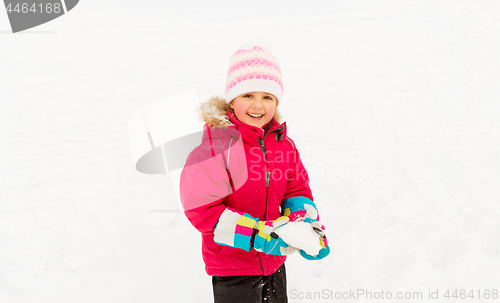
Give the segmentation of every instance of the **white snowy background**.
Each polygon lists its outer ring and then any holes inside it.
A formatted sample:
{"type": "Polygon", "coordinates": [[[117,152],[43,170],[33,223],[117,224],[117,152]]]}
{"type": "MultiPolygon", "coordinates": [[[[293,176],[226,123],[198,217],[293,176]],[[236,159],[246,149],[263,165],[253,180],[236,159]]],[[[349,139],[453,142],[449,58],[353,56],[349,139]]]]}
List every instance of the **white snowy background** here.
{"type": "MultiPolygon", "coordinates": [[[[143,108],[164,98],[195,88],[203,99],[213,93],[222,95],[230,54],[249,39],[258,35],[267,38],[282,66],[285,92],[281,109],[311,177],[311,187],[333,250],[329,258],[312,263],[295,254],[286,261],[290,302],[333,302],[333,298],[299,299],[315,292],[347,292],[359,289],[374,292],[422,292],[424,299],[375,300],[371,302],[424,302],[430,291],[439,290],[440,302],[499,302],[478,297],[478,291],[500,289],[500,220],[499,159],[500,1],[280,1],[225,2],[221,1],[84,1],[63,17],[29,30],[12,35],[6,12],[0,12],[0,302],[121,302],[212,302],[211,278],[205,274],[199,235],[180,211],[168,176],[142,174],[135,171],[128,135],[128,119],[143,108]],[[459,300],[443,298],[446,289],[474,291],[475,297],[459,300]]],[[[182,128],[185,115],[173,103],[164,116],[182,128]]],[[[363,298],[338,302],[367,302],[363,298]]]]}

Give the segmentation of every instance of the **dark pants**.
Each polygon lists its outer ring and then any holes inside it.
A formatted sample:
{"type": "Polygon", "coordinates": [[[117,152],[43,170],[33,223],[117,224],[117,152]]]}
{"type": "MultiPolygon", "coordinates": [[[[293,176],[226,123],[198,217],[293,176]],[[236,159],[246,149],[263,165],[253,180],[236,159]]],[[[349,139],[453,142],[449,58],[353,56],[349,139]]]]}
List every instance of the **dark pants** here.
{"type": "Polygon", "coordinates": [[[258,303],[262,302],[271,303],[287,303],[286,278],[285,266],[283,264],[276,272],[268,276],[261,275],[245,276],[213,276],[212,280],[214,295],[214,303],[258,303]]]}

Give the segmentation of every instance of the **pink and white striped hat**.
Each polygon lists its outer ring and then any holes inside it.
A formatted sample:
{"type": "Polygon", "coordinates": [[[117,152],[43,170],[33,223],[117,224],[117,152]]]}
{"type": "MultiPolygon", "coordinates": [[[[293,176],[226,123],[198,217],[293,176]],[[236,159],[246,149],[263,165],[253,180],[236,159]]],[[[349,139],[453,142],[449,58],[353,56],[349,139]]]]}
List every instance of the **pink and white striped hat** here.
{"type": "Polygon", "coordinates": [[[225,95],[226,102],[228,103],[241,94],[249,92],[264,92],[272,94],[277,98],[278,102],[282,101],[283,89],[282,76],[278,61],[272,54],[272,50],[268,42],[263,38],[253,38],[247,42],[245,46],[234,52],[230,60],[228,73],[226,82],[225,95]]]}

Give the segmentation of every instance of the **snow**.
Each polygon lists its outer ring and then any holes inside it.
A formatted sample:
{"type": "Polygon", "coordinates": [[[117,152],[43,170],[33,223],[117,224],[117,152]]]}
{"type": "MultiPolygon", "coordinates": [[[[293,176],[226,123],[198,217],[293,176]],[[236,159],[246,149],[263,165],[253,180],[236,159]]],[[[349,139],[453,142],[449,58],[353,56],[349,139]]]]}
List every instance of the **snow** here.
{"type": "MultiPolygon", "coordinates": [[[[498,1],[437,0],[433,1],[366,0],[305,2],[281,1],[232,2],[212,1],[165,1],[146,4],[128,0],[113,2],[86,0],[62,17],[25,32],[11,34],[6,13],[0,16],[0,302],[124,302],[212,302],[211,278],[205,274],[201,251],[201,237],[182,214],[168,175],[147,175],[136,172],[129,141],[128,120],[143,108],[167,97],[195,89],[202,100],[213,94],[222,95],[230,55],[251,37],[266,37],[282,67],[285,92],[280,110],[311,178],[311,187],[332,252],[322,261],[307,261],[298,254],[291,255],[286,262],[290,302],[311,302],[295,294],[299,292],[319,292],[325,289],[341,292],[351,290],[424,292],[439,290],[440,300],[447,289],[482,290],[500,288],[500,192],[499,188],[500,156],[499,132],[500,25],[498,1]]],[[[173,104],[164,119],[171,119],[182,130],[185,114],[173,104]]],[[[452,302],[490,302],[476,298],[452,302]]],[[[400,299],[394,302],[414,302],[418,300],[400,299]]]]}
{"type": "Polygon", "coordinates": [[[320,244],[319,237],[312,227],[310,223],[300,222],[288,222],[288,223],[274,230],[274,231],[283,241],[289,245],[302,250],[306,252],[309,256],[316,256],[322,248],[320,244]]]}

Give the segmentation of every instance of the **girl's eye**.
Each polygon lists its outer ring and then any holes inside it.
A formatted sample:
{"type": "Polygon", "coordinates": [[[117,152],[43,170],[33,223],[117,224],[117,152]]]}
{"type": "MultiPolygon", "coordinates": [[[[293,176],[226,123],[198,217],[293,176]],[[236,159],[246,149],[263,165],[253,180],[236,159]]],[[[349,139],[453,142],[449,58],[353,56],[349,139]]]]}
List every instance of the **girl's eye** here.
{"type": "Polygon", "coordinates": [[[249,94],[247,94],[242,97],[248,98],[252,96],[249,94]]]}

